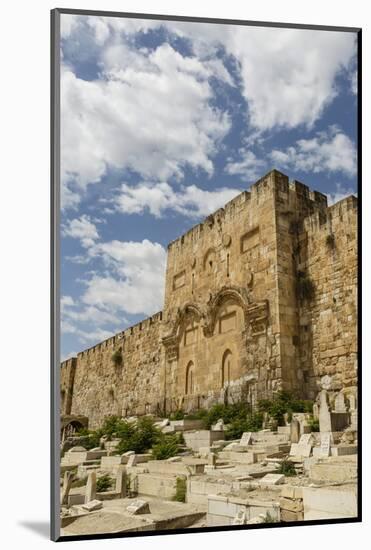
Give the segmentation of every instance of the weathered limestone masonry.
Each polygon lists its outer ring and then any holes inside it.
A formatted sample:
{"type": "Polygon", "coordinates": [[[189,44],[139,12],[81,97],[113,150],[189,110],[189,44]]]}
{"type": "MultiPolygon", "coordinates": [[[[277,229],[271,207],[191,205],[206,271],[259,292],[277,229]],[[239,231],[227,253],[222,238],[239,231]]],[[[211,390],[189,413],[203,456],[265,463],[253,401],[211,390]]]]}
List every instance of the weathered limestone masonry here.
{"type": "Polygon", "coordinates": [[[96,427],[107,414],[130,415],[206,407],[215,402],[232,402],[243,398],[254,406],[256,401],[280,389],[298,390],[302,397],[314,398],[324,383],[330,389],[350,388],[356,384],[357,199],[349,197],[329,208],[325,196],[296,181],[290,182],[284,174],[273,170],[259,181],[168,246],[164,310],[152,317],[79,354],[75,359],[62,363],[61,375],[64,394],[73,398],[62,398],[62,413],[89,416],[89,427],[96,427]],[[118,366],[111,357],[116,350],[122,351],[123,362],[118,366]]]}

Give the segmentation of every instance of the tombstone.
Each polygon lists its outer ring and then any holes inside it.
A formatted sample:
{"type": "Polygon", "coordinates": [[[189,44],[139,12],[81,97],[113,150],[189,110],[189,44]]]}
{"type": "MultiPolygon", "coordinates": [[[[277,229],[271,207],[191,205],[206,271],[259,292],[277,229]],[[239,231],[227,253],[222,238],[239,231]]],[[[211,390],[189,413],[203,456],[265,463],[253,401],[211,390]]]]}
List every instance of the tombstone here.
{"type": "Polygon", "coordinates": [[[170,421],[167,417],[166,419],[164,419],[160,422],[158,424],[158,428],[161,429],[162,429],[169,425],[170,421]]]}
{"type": "Polygon", "coordinates": [[[311,433],[307,434],[303,434],[300,438],[299,443],[299,445],[309,445],[313,446],[315,440],[314,439],[313,435],[311,433]]]}
{"type": "Polygon", "coordinates": [[[315,402],[313,405],[313,418],[316,420],[320,419],[319,418],[319,407],[317,403],[315,402]]]}
{"type": "Polygon", "coordinates": [[[101,509],[103,506],[103,502],[95,499],[82,505],[81,507],[85,510],[91,512],[89,511],[93,511],[101,509]]]}
{"type": "Polygon", "coordinates": [[[320,451],[320,456],[323,457],[329,457],[330,455],[330,450],[332,435],[330,432],[324,433],[326,432],[322,432],[321,434],[320,451]]]}
{"type": "Polygon", "coordinates": [[[136,465],[137,463],[137,458],[135,454],[135,453],[129,456],[127,464],[127,467],[132,467],[136,465]]]}
{"type": "Polygon", "coordinates": [[[290,427],[290,439],[291,443],[297,443],[299,442],[300,434],[300,424],[298,420],[294,418],[291,422],[290,427]]]}
{"type": "Polygon", "coordinates": [[[252,437],[252,432],[243,432],[240,442],[240,445],[243,446],[247,446],[251,443],[252,437]]]}
{"type": "Polygon", "coordinates": [[[236,515],[232,521],[232,525],[242,525],[246,524],[247,519],[246,510],[239,510],[236,515]]]}
{"type": "Polygon", "coordinates": [[[350,411],[355,411],[356,409],[356,400],[355,395],[351,394],[348,394],[349,406],[350,411]]]}
{"type": "Polygon", "coordinates": [[[215,453],[209,453],[208,456],[208,465],[215,469],[216,466],[216,458],[217,458],[215,453]]]}
{"type": "Polygon", "coordinates": [[[73,472],[69,471],[66,471],[64,475],[64,479],[63,483],[61,499],[61,505],[67,505],[68,503],[68,498],[74,476],[73,472]]]}
{"type": "Polygon", "coordinates": [[[312,452],[312,448],[314,444],[314,438],[310,432],[305,434],[301,435],[298,445],[292,445],[290,451],[290,456],[310,457],[312,452]]]}
{"type": "Polygon", "coordinates": [[[345,401],[344,394],[340,392],[340,393],[337,394],[335,398],[335,412],[340,412],[342,413],[347,412],[345,401]]]}
{"type": "Polygon", "coordinates": [[[220,420],[219,418],[215,425],[213,425],[211,429],[214,431],[223,431],[224,429],[224,422],[222,418],[220,420]]]}
{"type": "Polygon", "coordinates": [[[127,476],[126,469],[124,466],[120,465],[118,468],[117,472],[115,489],[116,493],[120,493],[120,498],[124,498],[126,497],[127,487],[127,476]]]}
{"type": "Polygon", "coordinates": [[[331,415],[328,404],[327,395],[327,390],[321,390],[319,397],[319,421],[320,431],[325,433],[332,432],[331,415]]]}
{"type": "Polygon", "coordinates": [[[91,501],[95,500],[96,496],[96,473],[95,471],[88,473],[88,478],[86,487],[85,498],[85,504],[86,504],[91,501]]]}
{"type": "Polygon", "coordinates": [[[262,478],[260,480],[260,484],[265,485],[274,485],[283,484],[285,480],[285,475],[281,474],[267,474],[262,478]]]}
{"type": "Polygon", "coordinates": [[[128,506],[126,508],[128,512],[133,514],[133,515],[150,513],[149,503],[147,501],[141,500],[136,500],[128,506]]]}

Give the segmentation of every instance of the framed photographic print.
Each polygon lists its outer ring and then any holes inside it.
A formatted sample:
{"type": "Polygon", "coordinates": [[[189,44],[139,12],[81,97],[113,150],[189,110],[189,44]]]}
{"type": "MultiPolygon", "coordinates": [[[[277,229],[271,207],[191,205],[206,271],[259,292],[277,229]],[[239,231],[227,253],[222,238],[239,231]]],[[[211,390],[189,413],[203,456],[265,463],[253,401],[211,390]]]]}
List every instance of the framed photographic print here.
{"type": "Polygon", "coordinates": [[[360,237],[361,29],[58,9],[52,11],[52,471],[52,539],[57,540],[120,537],[361,521],[360,442],[358,347],[360,237]]]}

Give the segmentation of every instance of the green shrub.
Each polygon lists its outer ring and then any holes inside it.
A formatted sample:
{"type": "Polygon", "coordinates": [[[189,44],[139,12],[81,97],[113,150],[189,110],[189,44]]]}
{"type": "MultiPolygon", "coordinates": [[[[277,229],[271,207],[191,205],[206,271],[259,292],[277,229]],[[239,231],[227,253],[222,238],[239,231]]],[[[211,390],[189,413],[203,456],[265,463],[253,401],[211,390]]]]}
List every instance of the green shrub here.
{"type": "Polygon", "coordinates": [[[311,417],[308,422],[309,425],[312,432],[319,432],[319,419],[315,419],[314,417],[311,417]]]}
{"type": "Polygon", "coordinates": [[[169,419],[172,420],[180,420],[184,419],[185,414],[184,413],[181,409],[178,410],[170,414],[169,419]]]}
{"type": "Polygon", "coordinates": [[[132,450],[137,453],[142,453],[148,450],[159,441],[162,435],[158,428],[154,424],[153,418],[148,417],[141,417],[135,424],[126,422],[121,420],[122,424],[117,432],[117,436],[121,438],[121,440],[116,450],[116,454],[121,454],[127,451],[132,450]]]}
{"type": "Polygon", "coordinates": [[[186,419],[193,420],[204,420],[207,415],[208,415],[208,411],[205,409],[198,409],[198,410],[186,415],[186,419]]]}
{"type": "Polygon", "coordinates": [[[112,487],[114,480],[115,479],[111,478],[108,474],[103,475],[97,479],[96,488],[97,492],[103,492],[108,491],[112,487]]]}
{"type": "Polygon", "coordinates": [[[183,504],[186,500],[187,487],[186,483],[186,479],[182,477],[177,477],[176,480],[176,490],[172,500],[179,502],[183,502],[183,504]]]}
{"type": "Polygon", "coordinates": [[[78,431],[78,435],[84,437],[84,439],[81,443],[82,446],[88,450],[95,448],[100,446],[100,439],[102,435],[101,431],[97,430],[98,431],[91,430],[85,429],[87,428],[83,428],[78,431]]]}
{"type": "Polygon", "coordinates": [[[284,460],[279,466],[278,470],[277,468],[277,473],[282,474],[288,477],[296,476],[296,471],[294,465],[291,461],[287,460],[284,460]]]}
{"type": "Polygon", "coordinates": [[[255,413],[250,415],[245,418],[237,418],[233,420],[228,426],[225,432],[225,436],[227,440],[236,439],[240,439],[244,432],[252,432],[260,430],[262,427],[263,414],[259,413],[255,413]]]}
{"type": "Polygon", "coordinates": [[[77,478],[72,481],[72,485],[71,486],[72,488],[81,487],[85,486],[87,482],[87,476],[84,477],[80,479],[77,479],[77,478]]]}
{"type": "Polygon", "coordinates": [[[152,457],[156,460],[163,460],[174,456],[178,454],[179,448],[178,437],[174,436],[167,436],[160,441],[152,447],[152,457]]]}
{"type": "Polygon", "coordinates": [[[245,402],[239,402],[232,404],[228,405],[222,404],[217,404],[213,406],[201,417],[204,421],[205,427],[209,429],[210,427],[218,421],[218,419],[222,418],[225,424],[229,424],[238,419],[245,420],[251,413],[251,408],[249,404],[245,402]]]}
{"type": "Polygon", "coordinates": [[[277,421],[279,425],[284,425],[284,414],[287,413],[292,417],[292,412],[312,412],[313,402],[309,400],[304,400],[298,399],[289,392],[281,391],[276,394],[272,399],[263,399],[258,402],[258,409],[261,413],[266,412],[272,418],[277,421]]]}

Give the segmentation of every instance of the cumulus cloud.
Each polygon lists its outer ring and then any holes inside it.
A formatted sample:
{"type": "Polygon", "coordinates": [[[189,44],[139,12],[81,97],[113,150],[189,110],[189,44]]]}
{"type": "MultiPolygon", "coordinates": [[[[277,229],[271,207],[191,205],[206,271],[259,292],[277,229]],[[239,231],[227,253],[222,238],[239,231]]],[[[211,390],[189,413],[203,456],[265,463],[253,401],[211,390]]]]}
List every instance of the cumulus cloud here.
{"type": "Polygon", "coordinates": [[[271,154],[271,158],[277,168],[290,168],[301,171],[317,173],[326,171],[333,172],[341,172],[348,176],[355,176],[357,168],[357,155],[355,145],[349,137],[342,132],[337,126],[332,126],[325,132],[318,132],[312,139],[301,139],[296,141],[295,145],[289,147],[284,150],[273,150],[271,154]]]}
{"type": "Polygon", "coordinates": [[[166,43],[149,53],[130,50],[128,55],[127,46],[113,46],[104,53],[104,78],[88,82],[79,78],[66,66],[61,72],[61,102],[62,110],[61,133],[62,196],[64,208],[76,206],[79,196],[88,184],[100,181],[108,167],[132,170],[146,179],[166,179],[172,177],[181,180],[186,166],[203,170],[208,176],[214,172],[212,158],[216,152],[218,144],[230,129],[230,121],[228,115],[210,104],[213,92],[208,80],[212,74],[218,78],[224,78],[219,64],[203,63],[193,57],[184,57],[166,43]]]}
{"type": "Polygon", "coordinates": [[[292,128],[303,125],[311,128],[338,93],[335,77],[343,70],[349,71],[350,65],[355,53],[355,37],[350,33],[343,33],[298,29],[290,29],[202,24],[202,33],[199,25],[194,23],[169,22],[166,27],[171,31],[191,39],[194,51],[201,56],[208,55],[213,46],[222,45],[228,54],[233,55],[239,64],[242,84],[242,92],[246,101],[246,112],[251,128],[263,131],[279,128],[292,128]]]}
{"type": "Polygon", "coordinates": [[[167,182],[161,182],[154,184],[150,184],[145,181],[137,185],[122,184],[120,194],[115,199],[116,208],[121,212],[127,214],[140,214],[147,212],[160,219],[166,212],[170,210],[191,218],[197,218],[204,217],[215,211],[242,191],[238,189],[224,188],[216,189],[212,191],[204,190],[195,185],[181,186],[179,190],[174,190],[167,182]]]}
{"type": "Polygon", "coordinates": [[[257,158],[255,154],[251,151],[242,148],[239,152],[239,155],[241,159],[240,161],[234,161],[229,157],[225,170],[227,174],[233,175],[237,175],[241,176],[245,179],[250,180],[256,180],[260,175],[261,177],[263,171],[266,167],[266,163],[264,160],[257,158]]]}
{"type": "Polygon", "coordinates": [[[99,237],[97,229],[95,225],[92,221],[89,216],[84,214],[80,218],[76,218],[68,221],[62,228],[62,235],[65,236],[74,238],[79,239],[81,243],[84,248],[88,248],[92,246],[99,237]]]}
{"type": "Polygon", "coordinates": [[[159,244],[145,239],[141,242],[129,242],[115,241],[99,244],[94,247],[93,253],[95,257],[100,257],[103,261],[108,270],[108,274],[103,276],[95,275],[85,282],[86,288],[81,301],[88,305],[93,305],[105,311],[150,315],[161,309],[163,305],[166,261],[166,250],[159,244]]]}

